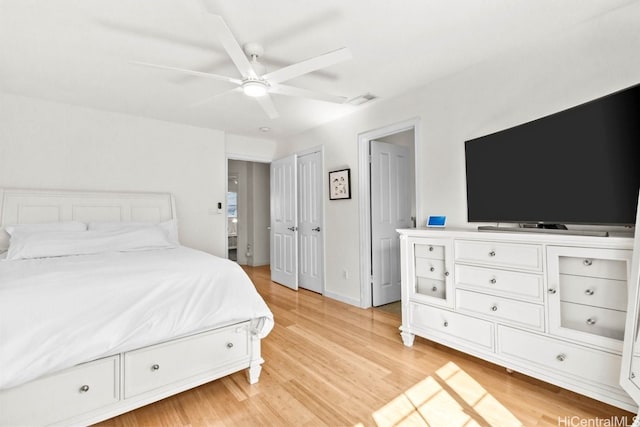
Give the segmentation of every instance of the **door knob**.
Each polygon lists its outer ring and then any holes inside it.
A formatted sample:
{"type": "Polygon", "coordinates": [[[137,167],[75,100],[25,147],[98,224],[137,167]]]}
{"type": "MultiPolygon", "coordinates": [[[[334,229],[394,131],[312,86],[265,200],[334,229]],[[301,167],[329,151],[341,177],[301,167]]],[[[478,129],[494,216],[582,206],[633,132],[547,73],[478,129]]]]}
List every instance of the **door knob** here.
{"type": "Polygon", "coordinates": [[[312,231],[319,232],[321,231],[319,230],[321,230],[319,226],[314,228],[313,227],[312,231]]]}
{"type": "Polygon", "coordinates": [[[296,228],[298,227],[288,227],[287,229],[290,231],[296,231],[296,228]]]}

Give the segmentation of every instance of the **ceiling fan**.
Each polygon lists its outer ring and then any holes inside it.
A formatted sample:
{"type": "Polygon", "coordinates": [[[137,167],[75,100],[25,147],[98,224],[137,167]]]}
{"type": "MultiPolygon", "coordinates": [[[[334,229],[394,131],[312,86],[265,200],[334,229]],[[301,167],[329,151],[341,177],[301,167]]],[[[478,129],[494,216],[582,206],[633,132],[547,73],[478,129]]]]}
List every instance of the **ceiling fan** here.
{"type": "Polygon", "coordinates": [[[348,48],[342,48],[266,73],[264,67],[259,61],[265,50],[257,43],[246,43],[243,50],[221,16],[207,13],[206,22],[211,24],[212,30],[239,71],[241,78],[230,77],[199,71],[137,61],[132,61],[136,64],[156,68],[174,71],[231,83],[238,86],[230,91],[242,92],[247,96],[255,98],[268,116],[272,119],[280,117],[269,94],[304,97],[334,103],[343,103],[348,99],[344,97],[325,94],[283,84],[282,83],[302,75],[351,59],[351,54],[348,48]]]}

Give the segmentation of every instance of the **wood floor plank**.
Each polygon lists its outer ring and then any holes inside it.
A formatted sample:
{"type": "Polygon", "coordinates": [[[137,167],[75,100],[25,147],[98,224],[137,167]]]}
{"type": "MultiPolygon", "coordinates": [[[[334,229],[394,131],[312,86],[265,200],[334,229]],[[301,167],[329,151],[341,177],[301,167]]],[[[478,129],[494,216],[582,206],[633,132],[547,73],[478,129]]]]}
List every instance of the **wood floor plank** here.
{"type": "Polygon", "coordinates": [[[269,269],[246,267],[246,271],[273,312],[276,322],[274,329],[262,342],[262,352],[265,362],[259,384],[249,385],[242,371],[101,423],[101,427],[258,426],[447,426],[559,426],[559,420],[574,416],[585,425],[597,425],[598,420],[625,419],[631,423],[633,414],[518,373],[509,374],[501,367],[418,337],[411,348],[403,346],[399,333],[400,315],[373,309],[359,309],[305,290],[294,291],[270,281],[269,269]]]}

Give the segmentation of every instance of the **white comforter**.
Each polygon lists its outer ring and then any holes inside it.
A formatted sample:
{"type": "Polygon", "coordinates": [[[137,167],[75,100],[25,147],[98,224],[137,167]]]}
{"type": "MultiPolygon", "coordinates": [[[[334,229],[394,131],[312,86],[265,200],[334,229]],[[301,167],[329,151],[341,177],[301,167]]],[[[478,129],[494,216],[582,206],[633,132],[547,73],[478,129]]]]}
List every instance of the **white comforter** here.
{"type": "Polygon", "coordinates": [[[233,262],[185,247],[171,249],[11,261],[0,260],[0,389],[12,387],[46,374],[80,363],[214,327],[252,319],[256,332],[263,338],[273,327],[273,315],[243,270],[233,262]]]}

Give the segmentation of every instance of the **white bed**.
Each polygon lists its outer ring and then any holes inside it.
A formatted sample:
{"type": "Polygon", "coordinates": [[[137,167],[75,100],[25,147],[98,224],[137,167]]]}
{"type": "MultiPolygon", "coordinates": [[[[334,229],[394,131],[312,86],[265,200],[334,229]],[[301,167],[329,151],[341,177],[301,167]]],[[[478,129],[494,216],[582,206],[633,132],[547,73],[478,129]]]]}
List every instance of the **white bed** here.
{"type": "MultiPolygon", "coordinates": [[[[186,247],[169,245],[130,252],[112,252],[0,261],[0,425],[84,425],[100,421],[240,370],[247,369],[249,383],[257,382],[261,370],[260,341],[273,328],[273,316],[251,282],[237,264],[186,247]]],[[[175,220],[173,198],[169,194],[18,190],[0,189],[0,225],[76,221],[89,224],[98,221],[160,223],[175,220]]],[[[0,229],[0,250],[7,247],[6,233],[0,229]]]]}

